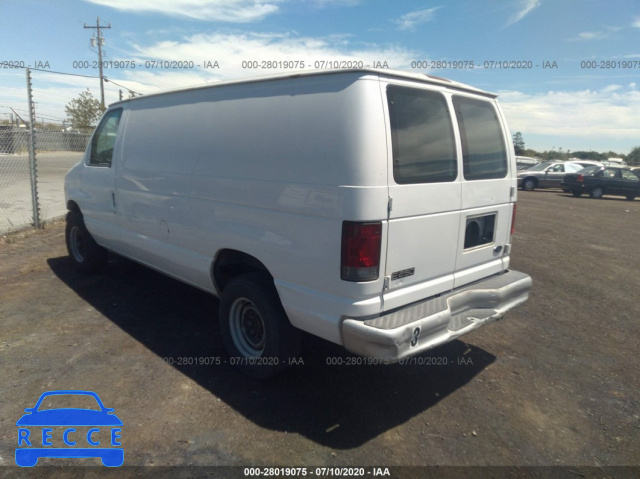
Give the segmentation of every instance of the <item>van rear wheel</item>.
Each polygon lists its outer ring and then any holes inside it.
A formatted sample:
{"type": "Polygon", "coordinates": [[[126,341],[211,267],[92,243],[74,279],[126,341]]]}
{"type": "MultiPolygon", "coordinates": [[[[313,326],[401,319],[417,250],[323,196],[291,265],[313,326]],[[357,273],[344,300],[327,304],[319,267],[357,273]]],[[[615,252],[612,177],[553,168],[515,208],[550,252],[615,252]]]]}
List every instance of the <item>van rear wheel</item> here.
{"type": "Polygon", "coordinates": [[[92,273],[98,271],[103,268],[106,263],[108,255],[107,250],[97,244],[89,232],[86,227],[81,213],[73,211],[68,211],[66,218],[65,238],[67,248],[69,255],[77,270],[86,273],[92,273]]]}
{"type": "Polygon", "coordinates": [[[301,344],[301,332],[291,325],[281,304],[273,282],[266,274],[252,273],[234,278],[224,289],[220,303],[219,316],[222,337],[230,359],[230,363],[252,378],[267,379],[287,368],[293,358],[297,358],[301,344]]]}

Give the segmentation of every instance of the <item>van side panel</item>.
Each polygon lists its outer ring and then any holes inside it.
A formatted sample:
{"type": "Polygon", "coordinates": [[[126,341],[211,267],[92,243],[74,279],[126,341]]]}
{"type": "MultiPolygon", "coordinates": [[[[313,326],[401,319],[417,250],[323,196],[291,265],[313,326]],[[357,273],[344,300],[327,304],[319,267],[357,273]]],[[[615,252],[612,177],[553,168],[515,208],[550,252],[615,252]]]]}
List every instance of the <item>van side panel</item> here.
{"type": "Polygon", "coordinates": [[[379,314],[383,278],[365,284],[349,283],[340,280],[340,248],[342,220],[385,221],[388,203],[385,124],[376,76],[348,74],[323,77],[285,80],[185,91],[131,101],[117,185],[117,199],[123,239],[118,245],[118,252],[215,294],[210,267],[218,251],[231,247],[261,260],[274,277],[283,304],[293,325],[335,342],[340,342],[339,320],[344,314],[379,314]]]}

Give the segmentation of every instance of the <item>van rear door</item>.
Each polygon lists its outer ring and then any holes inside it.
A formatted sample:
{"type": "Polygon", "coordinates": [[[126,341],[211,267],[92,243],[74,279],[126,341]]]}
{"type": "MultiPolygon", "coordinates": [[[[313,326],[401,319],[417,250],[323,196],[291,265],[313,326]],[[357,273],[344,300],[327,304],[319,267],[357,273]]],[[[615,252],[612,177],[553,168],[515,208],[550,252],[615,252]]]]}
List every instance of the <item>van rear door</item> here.
{"type": "Polygon", "coordinates": [[[381,86],[389,120],[389,209],[383,310],[388,311],[451,289],[504,270],[503,258],[508,244],[511,217],[511,184],[508,152],[505,139],[508,135],[493,98],[463,93],[453,93],[443,87],[417,84],[387,83],[383,81],[381,86]]]}
{"type": "Polygon", "coordinates": [[[457,148],[458,141],[450,102],[444,91],[414,84],[386,83],[381,84],[389,121],[388,142],[390,146],[389,183],[389,209],[385,280],[383,295],[385,311],[446,291],[453,289],[455,264],[457,259],[461,201],[462,195],[457,148]]]}
{"type": "Polygon", "coordinates": [[[512,157],[507,141],[510,137],[496,101],[492,99],[454,93],[452,100],[460,137],[460,147],[462,155],[462,169],[461,189],[462,193],[458,245],[454,284],[455,288],[500,272],[508,267],[508,259],[511,224],[513,215],[513,204],[517,183],[510,172],[513,164],[512,157]]]}

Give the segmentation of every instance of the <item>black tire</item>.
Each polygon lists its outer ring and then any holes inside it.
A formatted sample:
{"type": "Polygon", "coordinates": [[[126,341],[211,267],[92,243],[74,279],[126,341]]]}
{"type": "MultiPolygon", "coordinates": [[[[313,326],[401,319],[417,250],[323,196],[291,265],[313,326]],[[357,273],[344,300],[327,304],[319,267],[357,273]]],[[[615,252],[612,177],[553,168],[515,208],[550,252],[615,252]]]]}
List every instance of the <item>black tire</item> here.
{"type": "Polygon", "coordinates": [[[632,201],[634,200],[636,196],[634,195],[627,195],[626,198],[627,200],[632,201]]]}
{"type": "Polygon", "coordinates": [[[536,182],[535,180],[531,178],[526,178],[522,183],[522,189],[526,191],[532,191],[534,190],[536,186],[536,182]]]}
{"type": "Polygon", "coordinates": [[[604,194],[604,189],[600,186],[595,186],[590,193],[590,197],[596,199],[601,199],[604,194]]]}
{"type": "Polygon", "coordinates": [[[272,280],[266,274],[250,273],[232,279],[222,293],[219,310],[220,329],[225,346],[230,357],[230,362],[248,376],[257,379],[269,379],[288,367],[292,359],[296,359],[300,353],[302,332],[292,326],[283,308],[272,280]]]}
{"type": "Polygon", "coordinates": [[[572,191],[572,195],[575,197],[580,197],[582,194],[582,192],[580,191],[572,191]]]}
{"type": "Polygon", "coordinates": [[[84,273],[92,273],[101,270],[105,265],[107,261],[108,253],[105,249],[97,244],[85,226],[82,214],[78,212],[68,211],[66,218],[66,222],[65,237],[67,249],[70,257],[76,269],[84,273]]]}

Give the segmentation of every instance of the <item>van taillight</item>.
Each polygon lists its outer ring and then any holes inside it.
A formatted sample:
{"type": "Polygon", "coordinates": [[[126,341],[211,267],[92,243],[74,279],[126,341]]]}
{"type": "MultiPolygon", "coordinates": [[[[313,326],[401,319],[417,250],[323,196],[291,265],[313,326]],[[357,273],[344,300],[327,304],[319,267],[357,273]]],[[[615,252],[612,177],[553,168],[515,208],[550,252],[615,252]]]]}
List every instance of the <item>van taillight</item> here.
{"type": "Polygon", "coordinates": [[[510,234],[513,235],[515,231],[515,226],[516,212],[516,208],[517,206],[515,202],[513,205],[512,217],[511,224],[511,230],[510,234]]]}
{"type": "Polygon", "coordinates": [[[576,181],[579,182],[583,183],[584,181],[584,176],[581,174],[579,174],[576,181]]]}
{"type": "Polygon", "coordinates": [[[382,222],[363,223],[344,221],[342,229],[341,268],[341,279],[348,281],[370,281],[378,279],[382,238],[382,222]]]}

